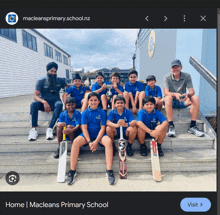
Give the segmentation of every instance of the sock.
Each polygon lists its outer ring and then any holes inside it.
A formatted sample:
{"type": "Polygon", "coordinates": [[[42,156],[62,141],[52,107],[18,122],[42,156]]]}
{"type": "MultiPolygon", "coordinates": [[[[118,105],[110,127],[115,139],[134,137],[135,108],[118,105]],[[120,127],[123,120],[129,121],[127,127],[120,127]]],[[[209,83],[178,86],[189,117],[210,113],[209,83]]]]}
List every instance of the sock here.
{"type": "Polygon", "coordinates": [[[191,120],[191,123],[190,128],[196,126],[196,121],[191,120]]]}
{"type": "Polygon", "coordinates": [[[173,121],[170,121],[169,124],[169,126],[174,126],[173,121]]]}
{"type": "Polygon", "coordinates": [[[132,144],[131,145],[128,141],[127,148],[131,148],[132,144]]]}
{"type": "Polygon", "coordinates": [[[146,146],[144,142],[143,144],[140,144],[140,147],[145,147],[146,146]]]}
{"type": "Polygon", "coordinates": [[[69,172],[74,173],[75,173],[76,170],[71,170],[71,168],[69,172]]]}
{"type": "Polygon", "coordinates": [[[161,145],[162,144],[158,143],[157,144],[158,149],[161,149],[161,145]]]}

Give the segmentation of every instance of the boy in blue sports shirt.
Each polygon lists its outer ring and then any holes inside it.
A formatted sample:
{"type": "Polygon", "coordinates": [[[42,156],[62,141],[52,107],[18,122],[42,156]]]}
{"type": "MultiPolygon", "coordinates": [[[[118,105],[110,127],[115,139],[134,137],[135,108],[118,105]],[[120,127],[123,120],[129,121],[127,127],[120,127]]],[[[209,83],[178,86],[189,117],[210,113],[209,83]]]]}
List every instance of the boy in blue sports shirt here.
{"type": "Polygon", "coordinates": [[[74,182],[74,178],[76,175],[76,169],[79,153],[80,147],[84,145],[88,144],[92,152],[96,151],[98,143],[99,143],[105,146],[105,153],[107,169],[106,172],[108,179],[109,184],[114,184],[115,180],[112,168],[113,162],[113,152],[112,141],[110,137],[105,134],[106,124],[106,115],[105,111],[98,106],[100,102],[98,94],[93,92],[88,95],[88,99],[89,107],[82,113],[81,122],[81,126],[82,132],[74,141],[72,145],[70,167],[71,168],[69,172],[67,180],[67,184],[70,185],[74,182]]]}
{"type": "Polygon", "coordinates": [[[111,83],[104,82],[104,76],[102,72],[98,72],[96,75],[96,83],[92,85],[91,91],[94,92],[96,92],[99,96],[101,101],[101,105],[104,111],[105,110],[107,113],[107,88],[106,84],[110,84],[111,83]]]}
{"type": "MultiPolygon", "coordinates": [[[[155,86],[156,81],[156,77],[153,75],[149,75],[146,80],[147,84],[146,88],[145,86],[145,91],[142,91],[140,94],[141,101],[144,97],[150,96],[154,97],[156,101],[156,103],[155,108],[160,111],[161,111],[163,103],[162,98],[162,92],[160,87],[156,85],[155,86]]],[[[142,102],[139,104],[139,108],[142,109],[143,107],[142,102]]]]}
{"type": "Polygon", "coordinates": [[[129,75],[129,82],[125,84],[125,91],[123,95],[124,95],[126,103],[125,107],[128,108],[126,109],[132,108],[132,112],[133,114],[137,113],[138,102],[142,102],[141,98],[140,100],[140,94],[142,90],[143,92],[143,84],[141,82],[137,81],[138,75],[137,71],[135,70],[131,70],[128,75],[129,75]]]}
{"type": "Polygon", "coordinates": [[[162,113],[156,109],[155,110],[155,106],[156,102],[154,98],[150,96],[148,97],[143,98],[143,109],[139,111],[137,118],[138,132],[138,139],[141,145],[140,146],[140,152],[142,156],[147,156],[147,147],[145,144],[145,139],[151,137],[152,137],[157,141],[158,149],[159,156],[164,156],[164,154],[162,150],[161,145],[166,135],[166,130],[168,126],[168,123],[166,119],[162,113]],[[160,122],[159,126],[157,123],[160,122]]]}
{"type": "Polygon", "coordinates": [[[137,130],[136,123],[135,119],[131,111],[125,108],[125,100],[123,96],[119,95],[114,99],[114,103],[116,108],[111,111],[110,112],[108,116],[107,125],[106,131],[108,136],[112,139],[114,151],[115,154],[116,149],[114,143],[114,138],[120,138],[120,126],[123,126],[123,136],[124,138],[128,138],[128,143],[126,148],[128,156],[133,156],[132,145],[133,142],[137,134],[137,130]]]}
{"type": "Polygon", "coordinates": [[[67,135],[66,140],[71,140],[72,143],[74,139],[74,138],[78,136],[81,132],[80,126],[81,120],[81,114],[79,111],[75,110],[76,104],[76,103],[75,99],[71,97],[67,97],[65,103],[65,105],[66,111],[64,111],[59,115],[59,119],[57,125],[56,123],[57,129],[57,133],[58,145],[59,145],[54,155],[54,158],[59,158],[60,144],[61,140],[62,142],[63,133],[67,135]],[[66,127],[66,129],[63,128],[66,127]]]}
{"type": "Polygon", "coordinates": [[[111,77],[112,87],[110,90],[112,94],[109,100],[108,99],[108,103],[110,103],[113,110],[115,108],[114,105],[114,100],[117,96],[118,95],[123,95],[124,90],[123,86],[120,85],[120,73],[118,72],[113,72],[110,77],[111,77]]]}
{"type": "Polygon", "coordinates": [[[80,75],[76,73],[73,78],[73,86],[69,87],[63,95],[63,97],[62,97],[64,104],[68,95],[70,94],[70,96],[74,98],[76,101],[76,107],[74,108],[81,108],[81,112],[87,108],[88,104],[88,103],[87,99],[84,99],[85,93],[91,90],[90,89],[90,88],[82,85],[82,81],[80,75]]]}

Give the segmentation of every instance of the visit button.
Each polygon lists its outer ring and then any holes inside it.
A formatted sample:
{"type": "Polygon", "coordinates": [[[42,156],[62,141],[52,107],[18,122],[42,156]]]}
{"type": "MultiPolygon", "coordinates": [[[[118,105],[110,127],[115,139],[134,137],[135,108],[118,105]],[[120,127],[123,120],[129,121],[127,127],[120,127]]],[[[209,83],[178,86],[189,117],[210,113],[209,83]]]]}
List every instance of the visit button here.
{"type": "Polygon", "coordinates": [[[180,204],[181,209],[186,212],[204,212],[208,211],[211,207],[211,203],[209,199],[205,198],[186,198],[182,199],[182,200],[180,204]]]}

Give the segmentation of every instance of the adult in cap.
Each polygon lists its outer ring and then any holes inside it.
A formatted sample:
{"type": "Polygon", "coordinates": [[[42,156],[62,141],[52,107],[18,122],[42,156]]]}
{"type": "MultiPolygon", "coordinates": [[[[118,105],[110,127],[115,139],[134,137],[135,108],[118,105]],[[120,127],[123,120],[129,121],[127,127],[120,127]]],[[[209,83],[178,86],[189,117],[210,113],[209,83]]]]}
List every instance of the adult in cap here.
{"type": "Polygon", "coordinates": [[[171,63],[171,73],[167,74],[164,78],[164,93],[165,97],[164,100],[165,106],[165,110],[169,124],[169,128],[168,135],[170,137],[175,137],[175,127],[173,121],[173,108],[177,108],[180,109],[185,108],[189,106],[191,106],[190,110],[191,120],[190,126],[188,130],[188,132],[200,137],[204,136],[204,133],[200,131],[199,130],[196,125],[196,122],[199,110],[199,97],[195,95],[195,93],[192,82],[190,74],[181,71],[183,67],[181,61],[177,59],[171,63]],[[186,93],[186,90],[188,90],[188,93],[186,93]]]}
{"type": "Polygon", "coordinates": [[[31,103],[30,108],[31,124],[32,128],[29,132],[28,141],[36,140],[36,139],[38,135],[36,128],[38,127],[38,112],[39,110],[44,111],[48,113],[53,111],[53,115],[49,125],[46,131],[46,139],[48,140],[53,139],[53,128],[58,118],[60,113],[62,112],[63,106],[62,102],[60,98],[60,92],[61,88],[65,89],[64,88],[69,85],[66,83],[64,78],[61,78],[57,77],[57,73],[58,67],[57,63],[53,62],[51,62],[46,65],[46,70],[47,72],[46,76],[45,76],[41,78],[37,81],[34,93],[34,101],[31,103]]]}

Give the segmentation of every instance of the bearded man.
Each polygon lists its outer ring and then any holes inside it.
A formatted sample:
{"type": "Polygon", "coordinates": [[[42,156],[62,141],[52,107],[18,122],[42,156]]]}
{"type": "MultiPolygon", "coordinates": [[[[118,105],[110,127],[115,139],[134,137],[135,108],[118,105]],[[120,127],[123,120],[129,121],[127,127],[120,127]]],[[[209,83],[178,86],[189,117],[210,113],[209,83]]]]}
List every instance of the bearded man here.
{"type": "Polygon", "coordinates": [[[29,132],[28,141],[36,140],[36,139],[38,135],[36,128],[38,125],[38,112],[39,110],[44,111],[48,113],[52,111],[53,111],[53,115],[50,123],[49,126],[46,131],[46,139],[49,140],[53,139],[53,128],[56,122],[59,117],[59,115],[62,111],[63,107],[62,100],[61,102],[59,91],[60,93],[61,88],[65,89],[64,88],[69,85],[66,83],[64,78],[61,78],[57,77],[57,73],[58,65],[54,62],[51,62],[46,65],[47,75],[41,78],[37,81],[34,93],[33,99],[36,100],[32,102],[30,106],[30,111],[32,128],[29,132]]]}

